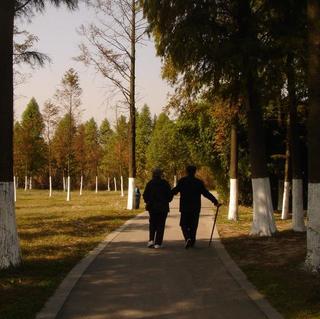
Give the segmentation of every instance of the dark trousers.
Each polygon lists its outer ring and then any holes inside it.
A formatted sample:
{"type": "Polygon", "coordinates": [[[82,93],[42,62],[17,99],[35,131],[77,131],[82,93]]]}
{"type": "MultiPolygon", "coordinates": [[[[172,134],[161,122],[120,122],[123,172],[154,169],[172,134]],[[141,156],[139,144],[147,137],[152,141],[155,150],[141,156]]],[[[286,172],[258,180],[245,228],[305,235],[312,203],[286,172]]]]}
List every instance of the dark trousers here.
{"type": "Polygon", "coordinates": [[[181,225],[182,232],[185,239],[185,240],[189,239],[191,240],[191,244],[194,245],[196,241],[196,236],[199,220],[199,213],[189,212],[181,212],[180,227],[181,225]]]}
{"type": "Polygon", "coordinates": [[[150,242],[152,240],[157,245],[161,245],[163,241],[164,232],[166,219],[168,213],[150,212],[149,213],[149,238],[150,242]]]}

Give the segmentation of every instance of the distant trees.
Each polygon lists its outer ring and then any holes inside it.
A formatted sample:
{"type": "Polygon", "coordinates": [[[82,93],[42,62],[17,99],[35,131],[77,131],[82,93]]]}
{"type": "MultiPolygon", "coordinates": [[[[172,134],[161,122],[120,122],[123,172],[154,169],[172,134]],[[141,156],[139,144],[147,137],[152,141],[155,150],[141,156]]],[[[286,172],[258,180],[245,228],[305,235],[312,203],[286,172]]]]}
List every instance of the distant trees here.
{"type": "Polygon", "coordinates": [[[19,164],[24,166],[17,169],[20,171],[24,170],[25,180],[25,187],[27,188],[28,182],[31,189],[32,187],[32,177],[38,173],[42,168],[46,158],[45,154],[46,152],[46,146],[43,135],[44,133],[44,122],[35,98],[32,98],[23,113],[21,123],[16,123],[15,136],[17,144],[16,143],[15,154],[19,159],[19,164]]]}
{"type": "Polygon", "coordinates": [[[144,105],[141,110],[138,114],[137,117],[136,140],[136,151],[137,173],[137,180],[139,184],[144,182],[149,176],[149,171],[147,167],[147,148],[151,141],[152,134],[153,128],[153,124],[149,107],[146,105],[144,105]]]}
{"type": "Polygon", "coordinates": [[[67,157],[67,201],[70,201],[71,192],[70,177],[70,168],[74,136],[73,125],[77,119],[80,113],[80,108],[81,102],[80,98],[82,91],[80,87],[78,74],[75,70],[71,68],[65,73],[61,82],[61,87],[57,91],[55,96],[60,107],[63,108],[68,116],[67,129],[68,130],[67,135],[68,143],[67,148],[68,152],[67,157]]]}
{"type": "Polygon", "coordinates": [[[50,101],[46,101],[44,105],[43,113],[43,117],[45,128],[45,134],[44,134],[47,145],[48,152],[47,153],[48,170],[49,182],[49,197],[53,196],[52,195],[52,138],[54,130],[57,124],[57,119],[59,112],[59,110],[57,106],[50,101]]]}

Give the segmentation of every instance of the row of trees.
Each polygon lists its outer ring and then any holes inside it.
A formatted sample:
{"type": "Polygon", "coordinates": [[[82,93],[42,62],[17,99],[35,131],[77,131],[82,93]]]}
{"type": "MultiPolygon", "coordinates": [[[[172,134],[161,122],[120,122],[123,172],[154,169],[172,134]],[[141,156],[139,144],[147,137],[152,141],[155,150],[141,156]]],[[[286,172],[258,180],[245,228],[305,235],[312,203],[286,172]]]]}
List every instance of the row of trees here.
{"type": "MultiPolygon", "coordinates": [[[[23,181],[25,189],[32,188],[32,180],[36,187],[49,188],[49,196],[52,197],[52,188],[67,190],[67,200],[71,199],[68,189],[78,187],[81,195],[83,187],[98,190],[98,180],[101,188],[111,190],[117,188],[116,181],[121,181],[121,189],[123,195],[123,187],[127,187],[129,152],[128,146],[129,130],[129,123],[123,114],[117,119],[113,128],[108,119],[104,119],[99,127],[93,118],[82,124],[74,108],[62,108],[50,101],[45,102],[42,113],[36,100],[32,98],[22,115],[21,121],[16,122],[14,128],[14,170],[16,181],[23,181]]],[[[163,167],[168,178],[173,182],[175,176],[183,170],[187,157],[188,149],[183,137],[179,132],[176,123],[163,113],[159,117],[152,118],[149,107],[145,105],[140,112],[136,112],[137,123],[136,134],[136,151],[138,179],[138,185],[142,187],[150,177],[150,172],[153,167],[163,167]]],[[[66,91],[60,88],[57,92],[56,102],[61,101],[61,91],[65,97],[66,91]]],[[[69,70],[65,75],[62,82],[65,86],[65,79],[69,78],[70,74],[77,75],[73,70],[69,70]]],[[[76,100],[69,96],[66,100],[76,100]]]]}
{"type": "MultiPolygon", "coordinates": [[[[285,194],[288,189],[290,166],[292,174],[292,204],[294,229],[301,232],[304,228],[302,203],[303,196],[300,142],[301,138],[297,123],[299,107],[308,104],[308,224],[307,229],[308,233],[306,265],[315,271],[320,269],[320,251],[319,204],[320,174],[317,165],[319,158],[320,129],[316,123],[320,108],[319,93],[319,38],[320,32],[319,17],[320,13],[319,2],[314,0],[302,1],[298,0],[278,1],[250,0],[236,1],[208,1],[204,0],[190,1],[161,1],[143,0],[144,11],[155,39],[158,54],[164,58],[164,75],[177,89],[172,101],[172,107],[185,110],[192,108],[192,104],[202,99],[212,104],[222,104],[226,114],[230,113],[231,158],[230,175],[231,190],[236,190],[238,182],[237,139],[242,118],[247,136],[247,145],[252,185],[253,203],[253,220],[251,235],[270,236],[276,232],[276,226],[274,221],[267,150],[266,119],[284,113],[287,125],[286,146],[285,194]]],[[[237,195],[231,193],[231,204],[235,202],[237,195]]]]}

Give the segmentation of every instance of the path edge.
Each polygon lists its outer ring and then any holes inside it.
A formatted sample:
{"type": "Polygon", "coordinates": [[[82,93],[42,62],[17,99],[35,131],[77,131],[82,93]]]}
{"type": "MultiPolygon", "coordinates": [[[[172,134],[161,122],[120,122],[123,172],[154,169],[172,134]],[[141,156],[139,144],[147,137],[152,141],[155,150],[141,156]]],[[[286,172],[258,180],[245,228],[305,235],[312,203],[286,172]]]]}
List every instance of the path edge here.
{"type": "Polygon", "coordinates": [[[74,266],[66,276],[60,284],[53,294],[46,302],[41,310],[36,315],[35,319],[55,319],[65,303],[73,288],[86,270],[95,259],[103,250],[106,246],[110,243],[124,230],[131,224],[145,214],[145,212],[143,212],[128,220],[122,225],[110,233],[93,249],[74,266]]]}
{"type": "Polygon", "coordinates": [[[214,241],[213,245],[220,259],[229,273],[239,285],[246,293],[248,296],[264,314],[268,319],[285,319],[268,301],[264,295],[260,293],[257,289],[247,278],[247,277],[231,257],[228,253],[221,240],[221,239],[216,226],[214,233],[214,241]]]}

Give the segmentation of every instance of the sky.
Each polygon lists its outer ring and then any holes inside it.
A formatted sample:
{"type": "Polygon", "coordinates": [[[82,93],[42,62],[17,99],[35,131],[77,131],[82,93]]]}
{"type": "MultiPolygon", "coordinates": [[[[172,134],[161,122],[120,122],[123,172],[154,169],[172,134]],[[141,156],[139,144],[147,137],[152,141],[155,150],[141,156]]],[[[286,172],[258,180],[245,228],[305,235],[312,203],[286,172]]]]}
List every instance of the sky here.
{"type": "MultiPolygon", "coordinates": [[[[82,3],[77,11],[70,11],[63,7],[58,9],[49,6],[43,14],[38,14],[29,22],[20,20],[16,22],[19,28],[26,30],[38,37],[39,41],[36,45],[37,51],[47,54],[51,59],[51,63],[42,68],[32,69],[24,65],[18,70],[28,75],[27,81],[15,88],[15,116],[18,121],[30,98],[35,97],[41,109],[46,100],[52,98],[65,72],[72,67],[79,73],[80,85],[83,90],[82,97],[82,121],[87,120],[93,116],[99,124],[106,117],[113,122],[115,118],[115,103],[109,100],[113,89],[111,84],[96,72],[93,68],[89,68],[80,63],[73,60],[79,53],[78,45],[81,41],[81,37],[76,30],[81,24],[86,24],[94,20],[94,12],[82,3]]],[[[166,103],[170,89],[166,82],[161,79],[161,59],[155,55],[154,45],[151,38],[146,45],[137,47],[136,75],[137,95],[137,109],[141,108],[143,104],[147,103],[153,114],[159,114],[166,103]]]]}

